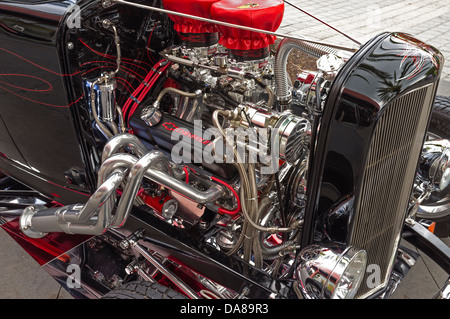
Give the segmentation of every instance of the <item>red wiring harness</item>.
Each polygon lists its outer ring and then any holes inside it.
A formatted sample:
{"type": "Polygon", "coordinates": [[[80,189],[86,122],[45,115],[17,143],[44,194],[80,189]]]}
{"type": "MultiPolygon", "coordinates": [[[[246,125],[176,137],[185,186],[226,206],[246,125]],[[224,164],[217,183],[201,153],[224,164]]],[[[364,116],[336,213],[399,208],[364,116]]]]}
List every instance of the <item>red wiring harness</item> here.
{"type": "Polygon", "coordinates": [[[127,119],[127,125],[129,125],[129,121],[131,117],[150,90],[159,78],[166,70],[170,66],[170,62],[166,60],[162,60],[157,63],[147,75],[135,91],[131,95],[127,100],[124,105],[122,109],[124,115],[127,119]]]}
{"type": "MultiPolygon", "coordinates": [[[[129,126],[129,121],[131,117],[156,82],[169,66],[170,62],[163,60],[156,63],[153,67],[147,63],[143,61],[122,58],[123,64],[128,64],[146,72],[146,77],[122,65],[121,70],[140,81],[140,85],[135,89],[129,82],[122,78],[118,78],[118,81],[124,85],[124,87],[130,95],[122,108],[122,111],[126,120],[127,125],[129,126]],[[151,71],[148,71],[139,64],[143,64],[151,67],[151,71]],[[135,63],[136,61],[139,65],[135,63]]],[[[94,53],[104,58],[115,60],[115,56],[110,55],[97,51],[91,47],[81,39],[78,40],[87,48],[94,53]]],[[[84,64],[97,63],[105,63],[114,65],[114,62],[106,61],[91,61],[84,64]]],[[[104,68],[109,66],[104,66],[96,68],[90,70],[84,73],[90,72],[96,69],[104,68]]],[[[155,25],[149,37],[149,42],[154,31],[155,25]]],[[[147,57],[151,60],[149,55],[147,51],[147,57]]]]}
{"type": "MultiPolygon", "coordinates": [[[[232,216],[234,216],[241,211],[241,206],[240,199],[237,193],[231,185],[211,175],[210,179],[226,187],[232,192],[235,197],[237,202],[237,206],[235,210],[231,211],[221,207],[218,210],[220,213],[225,214],[232,216]]],[[[183,169],[185,173],[186,177],[184,182],[189,183],[189,173],[188,169],[195,173],[195,171],[191,168],[187,166],[184,166],[183,169]]]]}
{"type": "Polygon", "coordinates": [[[241,210],[241,206],[240,199],[236,191],[227,183],[219,179],[212,176],[211,179],[212,180],[221,184],[228,188],[234,195],[237,201],[237,207],[235,210],[231,211],[227,210],[223,208],[219,208],[219,212],[221,212],[221,213],[233,216],[240,212],[241,210]]]}
{"type": "MultiPolygon", "coordinates": [[[[122,108],[124,118],[127,118],[127,124],[129,127],[129,120],[153,86],[160,77],[167,69],[171,63],[164,59],[155,64],[143,79],[138,87],[135,90],[130,83],[124,79],[120,79],[127,83],[128,87],[124,86],[130,94],[129,87],[134,89],[122,108]]],[[[235,197],[237,202],[237,206],[235,210],[231,211],[221,207],[217,210],[221,213],[233,216],[241,211],[241,206],[240,199],[236,191],[227,183],[217,178],[212,176],[211,180],[216,182],[228,188],[232,192],[235,197]]],[[[106,58],[115,58],[112,56],[104,54],[93,49],[80,39],[81,42],[88,48],[95,53],[106,58]]],[[[189,175],[188,168],[195,173],[193,169],[186,166],[183,168],[186,175],[186,183],[189,183],[189,175]]],[[[142,78],[140,75],[130,69],[126,68],[126,72],[142,78]]],[[[127,59],[126,63],[136,66],[137,65],[127,59]]],[[[99,61],[88,62],[88,63],[99,62],[99,61]]],[[[103,61],[102,62],[110,63],[111,62],[103,61]]]]}

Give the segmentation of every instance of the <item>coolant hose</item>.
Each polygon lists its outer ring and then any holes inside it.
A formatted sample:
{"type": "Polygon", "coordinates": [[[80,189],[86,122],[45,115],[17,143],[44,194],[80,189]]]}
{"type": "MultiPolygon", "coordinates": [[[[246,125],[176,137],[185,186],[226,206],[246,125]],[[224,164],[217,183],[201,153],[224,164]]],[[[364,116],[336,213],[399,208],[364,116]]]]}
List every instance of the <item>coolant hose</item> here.
{"type": "Polygon", "coordinates": [[[295,39],[285,38],[280,42],[275,58],[274,68],[276,92],[276,96],[281,104],[289,104],[291,100],[291,95],[289,83],[289,75],[286,68],[289,55],[293,49],[297,49],[316,58],[319,58],[324,55],[338,52],[338,50],[326,46],[304,42],[304,41],[295,39]]]}
{"type": "MultiPolygon", "coordinates": [[[[296,242],[291,240],[292,241],[286,241],[279,245],[274,246],[270,247],[264,244],[264,232],[260,232],[259,235],[260,241],[255,240],[255,243],[258,243],[260,246],[260,250],[263,258],[269,260],[277,259],[284,250],[289,251],[285,248],[296,245],[296,242]]],[[[257,216],[257,220],[260,220],[265,212],[270,208],[271,201],[268,197],[264,197],[260,202],[257,216]]]]}
{"type": "Polygon", "coordinates": [[[193,93],[187,92],[177,89],[173,87],[167,87],[163,89],[157,97],[153,105],[155,108],[159,108],[160,102],[165,95],[170,92],[172,92],[181,95],[185,97],[191,98],[195,98],[201,95],[201,91],[193,93]]]}
{"type": "MultiPolygon", "coordinates": [[[[241,199],[242,212],[243,212],[245,218],[249,221],[250,225],[260,231],[265,232],[273,233],[282,232],[289,232],[295,230],[301,224],[295,223],[289,227],[265,227],[257,224],[247,210],[248,208],[244,203],[248,200],[254,200],[258,197],[248,197],[249,195],[251,196],[252,192],[251,186],[252,186],[249,176],[245,169],[242,161],[237,157],[234,163],[238,170],[241,181],[241,199]],[[242,188],[244,189],[246,197],[242,197],[242,188]]],[[[231,116],[232,112],[228,111],[217,110],[213,112],[213,119],[214,125],[218,128],[223,137],[226,141],[226,135],[218,119],[218,116],[221,115],[225,117],[231,116]]],[[[239,155],[234,147],[235,156],[239,155]]]]}

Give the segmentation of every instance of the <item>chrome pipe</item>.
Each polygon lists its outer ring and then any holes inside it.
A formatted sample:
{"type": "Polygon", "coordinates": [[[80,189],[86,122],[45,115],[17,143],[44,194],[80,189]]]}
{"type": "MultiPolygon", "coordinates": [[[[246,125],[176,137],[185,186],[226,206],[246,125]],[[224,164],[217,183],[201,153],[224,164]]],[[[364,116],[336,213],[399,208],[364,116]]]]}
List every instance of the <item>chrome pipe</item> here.
{"type": "Polygon", "coordinates": [[[291,6],[299,11],[300,11],[314,19],[328,27],[342,35],[352,41],[356,44],[360,46],[362,45],[360,41],[357,40],[353,37],[345,33],[331,25],[323,20],[322,20],[311,14],[305,10],[296,5],[293,4],[288,1],[285,0],[284,2],[291,6]]]}
{"type": "Polygon", "coordinates": [[[159,108],[160,102],[165,95],[170,92],[172,92],[181,95],[185,97],[192,98],[196,98],[200,96],[201,98],[201,91],[197,91],[193,93],[180,90],[176,88],[171,87],[167,87],[162,90],[153,104],[154,109],[155,108],[159,108]]]}
{"type": "Polygon", "coordinates": [[[98,189],[91,197],[81,210],[65,216],[65,221],[70,222],[81,223],[88,222],[97,212],[100,207],[99,214],[110,214],[114,205],[117,196],[115,191],[111,191],[110,193],[106,193],[101,190],[105,188],[104,184],[113,173],[119,171],[124,174],[128,169],[136,163],[137,159],[131,155],[127,154],[115,154],[104,162],[100,168],[98,174],[98,189]]]}
{"type": "Polygon", "coordinates": [[[121,148],[126,147],[130,148],[134,152],[135,152],[138,157],[145,155],[148,151],[145,145],[135,136],[127,133],[123,133],[115,136],[108,141],[103,150],[102,155],[102,160],[101,158],[102,163],[108,158],[120,150],[121,148]]]}
{"type": "Polygon", "coordinates": [[[124,120],[124,118],[122,110],[120,106],[116,105],[116,111],[118,116],[119,122],[119,132],[121,133],[125,133],[126,131],[126,126],[124,120]]]}
{"type": "Polygon", "coordinates": [[[125,176],[125,169],[121,168],[123,169],[118,169],[108,176],[108,178],[99,186],[94,194],[90,198],[80,211],[76,211],[68,210],[62,214],[62,221],[69,223],[76,223],[76,224],[88,222],[97,213],[99,209],[106,211],[111,211],[106,203],[115,193],[120,184],[123,180],[125,176]],[[118,178],[114,178],[114,176],[120,174],[120,181],[118,178]]]}
{"type": "Polygon", "coordinates": [[[162,161],[167,161],[165,154],[159,151],[154,151],[146,154],[140,159],[132,166],[128,175],[128,181],[123,192],[120,200],[116,210],[116,215],[113,222],[112,226],[121,227],[125,222],[129,213],[130,212],[142,181],[147,170],[149,170],[151,166],[155,165],[155,162],[162,161]]]}
{"type": "Polygon", "coordinates": [[[219,185],[215,185],[204,191],[200,191],[190,185],[178,180],[164,172],[153,168],[157,163],[167,161],[165,154],[159,151],[153,151],[146,154],[133,165],[128,175],[128,181],[120,200],[116,210],[116,217],[112,226],[120,227],[124,224],[131,209],[143,178],[147,178],[158,184],[191,200],[200,204],[214,203],[223,193],[223,188],[219,185]]]}
{"type": "MultiPolygon", "coordinates": [[[[38,210],[31,206],[25,209],[20,218],[20,228],[28,236],[34,238],[41,238],[49,232],[60,232],[95,235],[102,234],[108,227],[121,227],[127,220],[143,178],[149,179],[166,188],[200,204],[214,203],[223,193],[223,187],[217,184],[204,191],[200,191],[190,185],[178,180],[165,171],[170,164],[164,153],[157,151],[150,151],[139,159],[131,154],[114,154],[104,161],[99,171],[98,189],[91,197],[86,204],[79,204],[55,208],[38,210]],[[125,187],[114,216],[112,214],[116,201],[116,192],[126,177],[127,178],[125,187]]],[[[114,152],[122,144],[117,141],[128,143],[134,139],[126,135],[124,139],[118,139],[111,144],[110,152],[114,152]]],[[[137,150],[142,151],[138,146],[137,150]]]]}
{"type": "Polygon", "coordinates": [[[96,235],[101,234],[108,228],[111,217],[109,214],[98,214],[97,218],[93,218],[90,220],[81,222],[77,219],[81,216],[84,217],[87,215],[94,216],[97,210],[104,205],[111,194],[116,191],[124,179],[125,175],[122,171],[117,171],[111,174],[102,186],[94,194],[85,205],[78,204],[61,207],[39,210],[36,209],[32,206],[26,208],[23,212],[19,220],[19,224],[21,231],[29,237],[34,238],[41,238],[50,232],[63,232],[71,234],[79,234],[96,235]]]}
{"type": "MultiPolygon", "coordinates": [[[[114,155],[105,160],[99,170],[98,175],[98,184],[101,185],[107,179],[110,174],[116,170],[127,170],[135,164],[137,160],[137,158],[129,154],[114,154],[114,155]]],[[[113,209],[116,203],[117,199],[117,193],[113,192],[105,204],[100,207],[99,214],[107,215],[110,216],[113,209]]]]}
{"type": "Polygon", "coordinates": [[[281,104],[289,104],[292,98],[292,94],[289,85],[289,75],[286,68],[289,55],[293,49],[298,49],[303,52],[316,58],[319,58],[324,55],[332,53],[337,53],[338,51],[325,46],[307,43],[303,40],[295,39],[285,39],[280,42],[275,57],[274,70],[276,91],[276,95],[281,104]]]}
{"type": "Polygon", "coordinates": [[[200,191],[192,186],[174,178],[169,178],[162,172],[152,169],[151,169],[146,172],[145,177],[171,190],[176,192],[189,199],[199,204],[213,203],[222,196],[224,190],[221,185],[216,184],[211,187],[205,191],[200,191]]]}
{"type": "Polygon", "coordinates": [[[160,263],[157,259],[148,252],[147,249],[140,245],[135,242],[130,242],[131,246],[135,251],[141,255],[155,267],[159,271],[171,281],[192,299],[200,299],[196,292],[183,282],[182,280],[166,267],[160,263]]]}

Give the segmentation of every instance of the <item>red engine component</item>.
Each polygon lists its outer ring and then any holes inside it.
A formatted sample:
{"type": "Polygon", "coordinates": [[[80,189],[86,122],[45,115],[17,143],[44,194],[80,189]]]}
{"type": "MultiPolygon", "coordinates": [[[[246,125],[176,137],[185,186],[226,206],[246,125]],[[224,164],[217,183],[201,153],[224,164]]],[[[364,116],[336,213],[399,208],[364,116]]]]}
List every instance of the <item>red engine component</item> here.
{"type": "MultiPolygon", "coordinates": [[[[210,23],[173,15],[168,15],[174,22],[174,28],[178,33],[183,42],[188,45],[198,47],[202,47],[214,45],[218,42],[218,31],[215,25],[210,23]]],[[[210,18],[210,9],[213,4],[220,0],[163,0],[163,5],[165,9],[181,13],[188,14],[204,18],[210,18]]]]}
{"type": "MultiPolygon", "coordinates": [[[[282,21],[284,13],[284,2],[281,0],[223,0],[214,3],[211,7],[211,18],[221,21],[246,26],[273,32],[277,30],[282,21]]],[[[252,60],[264,58],[269,54],[269,46],[275,42],[276,38],[275,36],[233,28],[218,25],[217,27],[222,35],[219,43],[228,48],[234,58],[241,60],[252,60]]]]}
{"type": "Polygon", "coordinates": [[[144,192],[138,196],[150,207],[155,210],[158,214],[164,218],[172,218],[178,206],[177,202],[172,197],[168,196],[155,196],[149,195],[144,192]]]}

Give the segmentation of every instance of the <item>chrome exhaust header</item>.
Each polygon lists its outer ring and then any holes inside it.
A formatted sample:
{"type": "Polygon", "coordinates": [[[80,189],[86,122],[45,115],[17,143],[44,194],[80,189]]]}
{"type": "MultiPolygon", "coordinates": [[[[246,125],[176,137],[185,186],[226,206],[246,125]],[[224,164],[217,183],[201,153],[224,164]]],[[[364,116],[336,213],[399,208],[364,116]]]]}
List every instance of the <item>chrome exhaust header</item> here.
{"type": "Polygon", "coordinates": [[[87,234],[91,235],[102,234],[110,225],[112,207],[107,202],[113,192],[115,192],[122,182],[126,175],[118,169],[100,186],[85,205],[77,204],[61,207],[38,210],[33,206],[25,208],[19,220],[19,225],[22,232],[29,237],[34,238],[41,238],[50,232],[65,232],[71,234],[87,234]],[[101,207],[101,212],[96,213],[101,207]]]}
{"type": "Polygon", "coordinates": [[[124,133],[112,138],[105,147],[102,156],[102,164],[98,173],[98,187],[96,191],[85,204],[77,204],[60,207],[39,210],[32,206],[26,208],[20,218],[20,228],[25,235],[34,238],[40,238],[51,232],[65,232],[71,234],[101,235],[110,227],[123,227],[129,215],[143,179],[146,178],[199,204],[214,203],[225,191],[221,185],[215,184],[205,191],[201,191],[178,179],[173,175],[169,160],[164,153],[157,151],[148,151],[140,140],[133,135],[124,133]],[[122,194],[117,204],[117,191],[121,185],[124,185],[122,194]],[[116,153],[124,149],[128,149],[135,154],[121,153],[116,153]]]}

